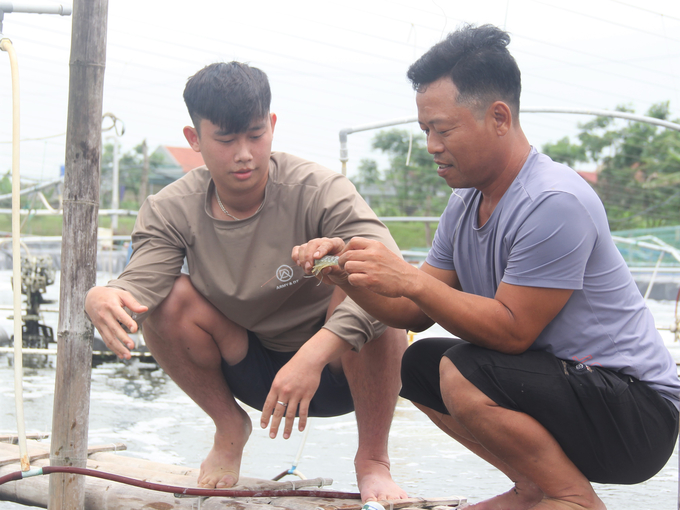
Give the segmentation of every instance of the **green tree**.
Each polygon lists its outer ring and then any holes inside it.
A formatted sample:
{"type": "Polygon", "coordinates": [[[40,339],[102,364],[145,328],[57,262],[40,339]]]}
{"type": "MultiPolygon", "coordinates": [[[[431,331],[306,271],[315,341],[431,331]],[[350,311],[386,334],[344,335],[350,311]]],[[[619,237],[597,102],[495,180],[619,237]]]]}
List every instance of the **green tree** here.
{"type": "Polygon", "coordinates": [[[358,167],[357,177],[352,178],[352,182],[357,186],[365,186],[378,185],[385,182],[378,168],[377,162],[375,160],[367,159],[362,159],[358,167]]]}
{"type": "Polygon", "coordinates": [[[398,214],[408,216],[428,216],[441,214],[451,192],[445,181],[438,176],[433,158],[427,151],[425,143],[425,138],[422,134],[412,135],[406,130],[392,129],[377,133],[373,140],[372,147],[388,155],[390,167],[384,171],[384,181],[393,187],[395,194],[394,200],[398,214]]]}
{"type": "MultiPolygon", "coordinates": [[[[131,201],[121,201],[121,206],[135,209],[139,207],[140,203],[140,199],[139,194],[143,164],[143,148],[141,143],[133,149],[119,156],[119,185],[125,189],[125,194],[131,193],[134,197],[131,201]]],[[[110,208],[111,204],[111,198],[113,167],[113,144],[109,143],[104,145],[102,157],[100,181],[100,204],[102,208],[110,208]]],[[[149,166],[150,172],[161,165],[161,158],[156,155],[149,156],[149,166]]]]}
{"type": "Polygon", "coordinates": [[[554,160],[565,164],[573,168],[580,162],[587,162],[588,160],[585,149],[582,145],[577,145],[571,144],[568,137],[565,137],[554,144],[548,143],[543,146],[542,151],[550,156],[554,160]]]}
{"type": "MultiPolygon", "coordinates": [[[[680,132],[640,122],[621,122],[609,117],[598,117],[591,121],[580,125],[579,143],[571,144],[568,138],[544,146],[543,151],[555,160],[572,166],[578,162],[595,162],[598,169],[598,180],[594,187],[604,204],[612,230],[653,227],[680,224],[680,132]]],[[[651,107],[645,115],[659,119],[669,120],[670,111],[669,102],[662,102],[651,107]]],[[[630,108],[619,106],[618,111],[633,112],[630,108]]]]}
{"type": "MultiPolygon", "coordinates": [[[[387,155],[390,167],[381,172],[374,160],[362,160],[355,183],[368,202],[379,215],[392,216],[439,216],[443,212],[451,192],[447,184],[437,173],[437,167],[427,150],[424,134],[412,135],[407,130],[393,129],[378,132],[372,141],[372,147],[387,155]],[[374,196],[376,192],[381,196],[374,196]]],[[[426,241],[429,246],[432,236],[429,224],[426,224],[426,241]]]]}
{"type": "Polygon", "coordinates": [[[0,180],[0,195],[8,194],[12,192],[12,185],[10,175],[11,177],[11,171],[8,171],[0,180]]]}

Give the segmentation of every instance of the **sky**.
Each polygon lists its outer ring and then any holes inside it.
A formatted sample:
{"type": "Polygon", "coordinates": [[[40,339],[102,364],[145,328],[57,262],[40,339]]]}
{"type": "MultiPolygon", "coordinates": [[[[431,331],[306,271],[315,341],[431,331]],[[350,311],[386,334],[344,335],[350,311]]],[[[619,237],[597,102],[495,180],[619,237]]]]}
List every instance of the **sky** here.
{"type": "MultiPolygon", "coordinates": [[[[655,102],[670,101],[671,119],[680,120],[680,1],[674,0],[379,0],[191,1],[111,0],[108,7],[107,48],[103,110],[121,120],[126,130],[119,139],[123,153],[129,151],[146,139],[151,151],[162,145],[188,147],[181,130],[191,123],[181,96],[188,77],[212,62],[239,60],[258,67],[268,74],[272,90],[272,111],[278,115],[273,149],[292,153],[340,171],[338,135],[341,129],[417,116],[413,91],[405,76],[410,64],[462,23],[497,25],[511,33],[510,50],[522,71],[522,108],[557,107],[612,109],[623,103],[643,115],[655,102]]],[[[19,62],[21,110],[21,180],[49,181],[58,178],[65,151],[72,16],[5,13],[2,32],[13,43],[19,62]]],[[[519,120],[531,143],[538,148],[567,136],[575,138],[579,124],[591,119],[581,115],[522,113],[519,120]]],[[[12,105],[9,57],[3,51],[0,55],[0,176],[11,169],[12,105]]],[[[376,130],[349,135],[348,175],[353,176],[362,158],[375,158],[383,169],[387,161],[370,146],[376,130]]],[[[401,127],[419,134],[417,123],[401,127]]],[[[112,142],[113,130],[102,133],[105,141],[112,142]]]]}

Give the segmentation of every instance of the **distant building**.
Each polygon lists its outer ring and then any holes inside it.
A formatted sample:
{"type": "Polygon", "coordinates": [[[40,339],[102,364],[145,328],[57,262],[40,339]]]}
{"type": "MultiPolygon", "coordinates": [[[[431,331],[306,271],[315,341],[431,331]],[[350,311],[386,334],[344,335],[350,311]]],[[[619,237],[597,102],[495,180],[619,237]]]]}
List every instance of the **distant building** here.
{"type": "Polygon", "coordinates": [[[149,179],[150,194],[155,193],[167,185],[175,181],[194,168],[205,165],[201,154],[188,147],[159,146],[152,155],[159,160],[159,164],[150,172],[149,179]]]}
{"type": "Polygon", "coordinates": [[[596,171],[577,171],[578,174],[583,178],[590,184],[597,184],[598,179],[598,175],[596,171]]]}

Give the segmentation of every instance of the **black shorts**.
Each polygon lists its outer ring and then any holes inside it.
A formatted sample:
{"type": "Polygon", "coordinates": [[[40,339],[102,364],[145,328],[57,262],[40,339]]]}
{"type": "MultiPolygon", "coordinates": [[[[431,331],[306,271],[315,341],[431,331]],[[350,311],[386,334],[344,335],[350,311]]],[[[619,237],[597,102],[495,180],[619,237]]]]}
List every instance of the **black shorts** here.
{"type": "MultiPolygon", "coordinates": [[[[255,409],[262,410],[273,381],[278,371],[294,356],[296,352],[279,352],[265,349],[255,334],[248,331],[248,351],[246,357],[236,365],[230,366],[222,359],[222,370],[228,386],[237,399],[255,409]]],[[[313,417],[328,417],[346,414],[354,410],[353,400],[346,378],[341,374],[336,375],[326,366],[322,371],[319,386],[314,396],[310,402],[308,416],[313,417]]]]}
{"type": "Polygon", "coordinates": [[[439,366],[442,356],[448,357],[468,380],[501,407],[528,414],[544,426],[555,438],[569,458],[590,481],[602,483],[633,484],[649,479],[663,467],[671,456],[678,434],[678,409],[645,383],[626,375],[596,366],[590,367],[577,362],[561,360],[544,351],[527,351],[519,355],[510,355],[486,349],[455,339],[432,338],[415,342],[406,352],[402,361],[402,385],[401,396],[442,413],[449,414],[442,400],[439,381],[439,366]]]}

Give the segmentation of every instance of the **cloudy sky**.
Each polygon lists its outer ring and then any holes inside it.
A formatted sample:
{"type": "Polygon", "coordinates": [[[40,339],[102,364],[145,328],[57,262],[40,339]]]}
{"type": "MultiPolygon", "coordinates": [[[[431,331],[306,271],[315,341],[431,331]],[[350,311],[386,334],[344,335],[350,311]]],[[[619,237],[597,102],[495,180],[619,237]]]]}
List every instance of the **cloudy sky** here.
{"type": "MultiPolygon", "coordinates": [[[[262,68],[269,76],[273,94],[272,111],[278,115],[273,149],[289,152],[317,161],[333,169],[340,170],[338,133],[341,129],[416,115],[414,94],[404,75],[409,65],[435,43],[462,23],[495,24],[511,32],[511,49],[523,74],[522,106],[612,109],[624,103],[642,115],[655,102],[670,101],[673,119],[680,119],[680,2],[676,0],[386,0],[270,0],[248,1],[202,0],[187,1],[110,0],[107,32],[108,40],[103,112],[109,112],[124,121],[125,133],[120,139],[123,152],[146,140],[152,150],[161,145],[187,146],[181,129],[190,122],[181,96],[187,78],[205,65],[219,61],[240,60],[262,68]]],[[[6,12],[2,32],[11,39],[18,55],[21,85],[21,177],[45,181],[57,178],[64,159],[72,17],[6,12]]],[[[524,113],[520,121],[535,147],[577,133],[577,123],[589,120],[584,116],[524,113]]],[[[11,88],[9,58],[0,54],[0,173],[11,169],[11,88]]],[[[369,148],[374,131],[349,135],[350,176],[362,158],[380,158],[369,148]]],[[[418,132],[417,123],[403,127],[418,132]]]]}

